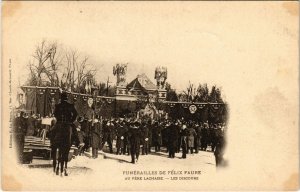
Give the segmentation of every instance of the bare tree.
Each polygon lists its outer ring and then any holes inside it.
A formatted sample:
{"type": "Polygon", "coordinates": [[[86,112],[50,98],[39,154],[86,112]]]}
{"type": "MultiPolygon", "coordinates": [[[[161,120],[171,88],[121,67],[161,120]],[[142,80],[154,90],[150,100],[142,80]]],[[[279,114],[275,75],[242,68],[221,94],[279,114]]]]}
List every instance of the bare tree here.
{"type": "Polygon", "coordinates": [[[29,63],[30,77],[29,82],[33,84],[38,86],[43,85],[46,83],[48,85],[54,86],[58,86],[58,74],[57,74],[59,67],[61,63],[61,58],[58,53],[58,46],[56,42],[50,43],[45,40],[43,40],[36,46],[33,56],[32,54],[33,60],[29,63]]]}
{"type": "Polygon", "coordinates": [[[84,91],[84,87],[87,83],[90,87],[95,85],[96,83],[95,77],[96,73],[96,69],[94,65],[90,64],[88,56],[82,56],[75,50],[66,51],[62,51],[62,47],[55,42],[47,42],[46,40],[42,40],[36,47],[32,57],[33,58],[29,63],[28,67],[30,72],[30,76],[28,80],[28,85],[45,86],[59,86],[63,89],[71,91],[84,91]],[[63,68],[62,63],[65,67],[63,68]]]}
{"type": "Polygon", "coordinates": [[[81,57],[79,53],[75,50],[71,50],[67,52],[66,51],[65,57],[67,66],[63,74],[62,81],[62,85],[65,89],[75,91],[82,92],[82,88],[87,84],[85,83],[89,83],[93,85],[96,83],[95,80],[96,70],[94,66],[88,63],[89,58],[88,57],[88,56],[81,57]]]}

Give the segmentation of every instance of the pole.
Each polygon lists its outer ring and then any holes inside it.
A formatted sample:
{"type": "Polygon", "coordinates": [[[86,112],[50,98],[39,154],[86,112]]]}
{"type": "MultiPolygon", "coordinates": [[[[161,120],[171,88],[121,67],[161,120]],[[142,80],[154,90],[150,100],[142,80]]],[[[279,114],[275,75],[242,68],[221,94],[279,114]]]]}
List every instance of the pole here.
{"type": "Polygon", "coordinates": [[[109,77],[108,75],[107,86],[107,92],[106,96],[108,96],[109,89],[108,85],[109,81],[109,77]]]}

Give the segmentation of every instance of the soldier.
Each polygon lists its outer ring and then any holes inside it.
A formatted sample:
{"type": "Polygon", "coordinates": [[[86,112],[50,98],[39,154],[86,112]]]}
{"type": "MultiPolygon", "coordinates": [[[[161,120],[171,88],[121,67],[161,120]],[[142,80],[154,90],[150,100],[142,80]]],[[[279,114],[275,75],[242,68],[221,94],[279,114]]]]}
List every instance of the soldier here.
{"type": "Polygon", "coordinates": [[[183,160],[184,159],[186,158],[187,150],[187,138],[188,134],[187,127],[185,124],[183,124],[182,129],[180,134],[181,138],[182,155],[183,160]]]}
{"type": "Polygon", "coordinates": [[[138,161],[140,150],[140,142],[141,134],[140,125],[137,121],[133,123],[132,123],[129,129],[128,135],[130,143],[131,163],[133,163],[133,164],[138,161]]]}
{"type": "Polygon", "coordinates": [[[23,163],[23,152],[24,148],[25,136],[27,129],[28,124],[27,122],[27,118],[26,120],[24,111],[20,111],[22,112],[17,113],[17,117],[15,119],[13,130],[14,139],[14,143],[16,147],[17,157],[19,159],[17,159],[19,163],[23,163]]]}

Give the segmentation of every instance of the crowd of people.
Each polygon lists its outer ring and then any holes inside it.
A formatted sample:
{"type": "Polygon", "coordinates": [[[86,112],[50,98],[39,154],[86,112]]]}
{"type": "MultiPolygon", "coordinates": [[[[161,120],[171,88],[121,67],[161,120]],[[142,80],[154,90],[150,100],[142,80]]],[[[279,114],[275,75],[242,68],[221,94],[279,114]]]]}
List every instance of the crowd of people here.
{"type": "MultiPolygon", "coordinates": [[[[73,124],[72,144],[76,146],[80,155],[91,150],[92,158],[98,158],[98,150],[106,150],[110,153],[114,153],[118,155],[131,155],[131,163],[135,163],[139,160],[139,155],[147,155],[153,152],[160,152],[164,148],[168,154],[168,158],[175,158],[175,153],[181,153],[181,159],[187,158],[187,154],[199,153],[199,150],[214,152],[217,167],[222,164],[225,144],[226,123],[220,123],[198,122],[193,120],[175,119],[165,119],[159,120],[128,118],[128,117],[107,119],[97,116],[86,115],[88,116],[79,116],[73,124]]],[[[55,118],[53,118],[51,125],[42,125],[42,118],[38,115],[27,116],[26,113],[21,113],[16,117],[17,123],[15,127],[19,127],[19,141],[21,141],[25,135],[29,136],[48,137],[50,140],[55,133],[55,118]]],[[[18,147],[21,149],[24,144],[18,147]]]]}

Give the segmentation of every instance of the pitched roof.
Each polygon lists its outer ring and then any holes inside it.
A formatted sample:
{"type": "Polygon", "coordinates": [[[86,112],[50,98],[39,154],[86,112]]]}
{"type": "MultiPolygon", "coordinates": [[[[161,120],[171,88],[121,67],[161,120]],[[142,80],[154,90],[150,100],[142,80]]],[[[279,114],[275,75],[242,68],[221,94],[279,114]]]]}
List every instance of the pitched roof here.
{"type": "Polygon", "coordinates": [[[156,89],[156,85],[143,73],[143,74],[138,75],[136,78],[127,85],[127,88],[141,89],[142,88],[146,90],[151,90],[156,89]]]}

